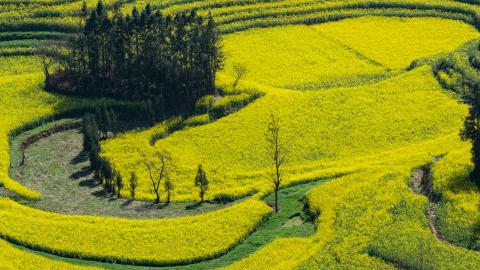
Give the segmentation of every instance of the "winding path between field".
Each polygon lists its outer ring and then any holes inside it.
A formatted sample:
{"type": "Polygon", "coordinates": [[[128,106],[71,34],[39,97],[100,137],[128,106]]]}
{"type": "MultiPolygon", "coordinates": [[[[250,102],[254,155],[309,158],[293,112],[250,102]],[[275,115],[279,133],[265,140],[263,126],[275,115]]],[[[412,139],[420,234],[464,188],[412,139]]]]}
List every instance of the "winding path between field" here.
{"type": "Polygon", "coordinates": [[[446,239],[442,233],[438,223],[437,210],[439,205],[439,201],[434,197],[433,192],[433,185],[432,168],[435,163],[439,161],[440,157],[434,157],[432,163],[423,166],[412,170],[411,175],[411,180],[410,187],[414,193],[424,196],[428,198],[428,204],[426,212],[426,216],[428,220],[429,226],[433,236],[439,241],[445,244],[453,246],[467,250],[479,253],[479,251],[471,249],[466,248],[451,242],[446,239]]]}

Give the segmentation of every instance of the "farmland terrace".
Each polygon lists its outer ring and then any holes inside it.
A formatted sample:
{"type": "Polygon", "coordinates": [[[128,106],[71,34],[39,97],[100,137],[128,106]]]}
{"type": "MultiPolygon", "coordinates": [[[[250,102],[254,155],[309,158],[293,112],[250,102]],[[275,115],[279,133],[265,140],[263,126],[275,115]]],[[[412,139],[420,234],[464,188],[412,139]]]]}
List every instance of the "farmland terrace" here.
{"type": "MultiPolygon", "coordinates": [[[[469,109],[462,100],[468,89],[466,82],[480,77],[480,22],[480,4],[473,0],[355,0],[351,1],[285,0],[165,0],[137,1],[107,0],[102,3],[111,13],[116,6],[126,14],[149,5],[166,15],[195,10],[204,17],[211,14],[221,33],[221,48],[225,57],[223,68],[217,74],[216,85],[228,95],[213,100],[210,108],[228,108],[234,102],[243,102],[245,107],[213,120],[210,111],[191,115],[180,128],[169,130],[175,117],[151,125],[125,120],[101,144],[101,154],[125,180],[123,191],[108,198],[94,181],[82,147],[81,124],[54,129],[66,123],[81,123],[81,116],[105,100],[53,94],[43,89],[42,59],[37,53],[38,46],[68,39],[80,31],[82,0],[0,0],[0,182],[0,269],[396,269],[478,269],[480,264],[480,192],[468,176],[472,169],[470,143],[461,139],[459,133],[469,109]],[[283,171],[284,179],[280,188],[280,212],[272,212],[274,186],[268,177],[271,165],[265,154],[265,134],[268,118],[273,113],[278,116],[288,144],[288,160],[283,171]],[[169,205],[156,205],[147,167],[141,166],[144,156],[152,156],[160,150],[168,151],[177,165],[171,177],[176,189],[169,205]],[[197,204],[198,194],[194,181],[200,162],[204,167],[210,181],[204,204],[197,204]],[[128,178],[133,171],[138,177],[136,196],[132,199],[128,178]],[[232,87],[239,65],[245,70],[244,76],[232,87]]],[[[110,105],[122,108],[126,102],[107,100],[110,105]]],[[[86,0],[88,9],[95,9],[97,0],[86,0]]],[[[161,187],[162,199],[167,192],[161,187]]]]}

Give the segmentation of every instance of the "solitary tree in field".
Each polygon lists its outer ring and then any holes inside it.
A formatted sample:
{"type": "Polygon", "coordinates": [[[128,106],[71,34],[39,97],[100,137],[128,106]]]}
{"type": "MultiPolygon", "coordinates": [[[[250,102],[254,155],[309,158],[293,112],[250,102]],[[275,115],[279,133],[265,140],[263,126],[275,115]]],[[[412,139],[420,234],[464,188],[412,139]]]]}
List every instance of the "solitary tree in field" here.
{"type": "Polygon", "coordinates": [[[122,189],[123,189],[124,186],[123,179],[120,173],[116,172],[115,180],[117,189],[117,197],[120,198],[120,194],[122,189]]]}
{"type": "Polygon", "coordinates": [[[173,195],[174,189],[174,185],[170,177],[166,177],[166,180],[164,184],[165,189],[167,193],[166,204],[168,205],[170,203],[172,195],[173,195]]]}
{"type": "Polygon", "coordinates": [[[160,203],[160,186],[162,181],[168,177],[169,170],[173,167],[172,159],[170,155],[167,151],[163,150],[156,153],[155,155],[157,159],[156,162],[149,160],[144,155],[144,164],[148,170],[151,183],[153,189],[155,193],[156,197],[155,203],[160,203]]]}
{"type": "Polygon", "coordinates": [[[101,174],[104,179],[105,183],[104,182],[105,188],[109,193],[113,193],[114,191],[114,173],[112,168],[108,160],[104,159],[101,159],[101,167],[102,171],[101,174]]]}
{"type": "Polygon", "coordinates": [[[235,77],[232,87],[235,88],[236,88],[241,79],[246,75],[247,71],[246,67],[244,65],[237,63],[233,65],[234,79],[235,77]]]}
{"type": "Polygon", "coordinates": [[[129,181],[130,193],[132,200],[135,200],[136,190],[138,184],[137,179],[137,175],[132,170],[131,175],[129,181]]]}
{"type": "Polygon", "coordinates": [[[274,185],[275,203],[274,208],[275,212],[278,212],[278,191],[280,186],[282,182],[282,173],[281,171],[286,161],[287,151],[286,149],[283,135],[279,120],[274,114],[271,114],[269,119],[268,126],[265,136],[267,144],[267,150],[268,156],[274,167],[274,172],[271,177],[272,181],[274,185]]]}
{"type": "Polygon", "coordinates": [[[205,194],[208,189],[208,184],[209,184],[208,180],[206,176],[206,173],[203,168],[202,164],[199,164],[197,171],[197,174],[195,180],[195,186],[199,188],[199,194],[201,202],[202,203],[204,202],[204,198],[205,194]]]}
{"type": "Polygon", "coordinates": [[[45,81],[49,81],[50,77],[50,69],[53,64],[54,64],[54,60],[51,58],[47,56],[48,55],[44,53],[40,53],[41,60],[42,62],[43,70],[45,78],[45,81]]]}
{"type": "Polygon", "coordinates": [[[475,182],[480,187],[480,85],[476,84],[470,92],[466,94],[465,99],[466,102],[469,106],[469,114],[466,118],[464,122],[464,128],[461,132],[461,136],[463,140],[470,140],[472,143],[471,153],[474,166],[473,170],[470,175],[471,180],[475,182]]]}

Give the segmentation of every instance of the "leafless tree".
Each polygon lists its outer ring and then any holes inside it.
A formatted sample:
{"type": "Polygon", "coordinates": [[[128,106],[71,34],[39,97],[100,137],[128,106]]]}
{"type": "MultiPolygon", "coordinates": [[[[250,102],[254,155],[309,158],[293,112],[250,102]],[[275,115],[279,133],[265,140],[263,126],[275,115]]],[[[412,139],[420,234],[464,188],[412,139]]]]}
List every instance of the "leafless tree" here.
{"type": "Polygon", "coordinates": [[[246,75],[247,71],[246,67],[242,64],[237,63],[233,65],[233,70],[235,78],[232,86],[234,87],[232,88],[236,88],[241,79],[246,75]]]}
{"type": "Polygon", "coordinates": [[[274,167],[274,171],[272,175],[271,174],[271,179],[274,185],[275,202],[274,209],[277,213],[279,209],[278,204],[278,191],[283,179],[282,170],[284,164],[286,163],[287,151],[284,140],[285,140],[284,135],[281,128],[279,118],[273,114],[271,114],[269,119],[268,126],[265,136],[267,144],[267,151],[268,157],[272,163],[274,167]]]}
{"type": "Polygon", "coordinates": [[[173,164],[171,156],[167,151],[162,150],[155,153],[156,160],[150,160],[144,154],[144,160],[143,162],[149,173],[149,177],[151,181],[152,187],[155,193],[156,197],[155,203],[160,203],[160,186],[163,180],[167,178],[170,171],[173,167],[173,164]]]}
{"type": "Polygon", "coordinates": [[[51,67],[54,63],[53,59],[45,54],[40,54],[40,56],[43,68],[42,67],[44,74],[46,80],[49,80],[50,76],[50,69],[51,67]]]}

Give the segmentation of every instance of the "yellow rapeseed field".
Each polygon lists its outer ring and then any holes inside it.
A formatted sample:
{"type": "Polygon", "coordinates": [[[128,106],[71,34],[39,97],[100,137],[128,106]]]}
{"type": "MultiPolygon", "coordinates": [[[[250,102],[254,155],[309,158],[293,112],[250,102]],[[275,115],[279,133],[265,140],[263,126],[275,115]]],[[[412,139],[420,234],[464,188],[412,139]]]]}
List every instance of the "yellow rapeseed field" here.
{"type": "Polygon", "coordinates": [[[25,270],[52,269],[50,270],[78,270],[82,269],[86,270],[90,270],[101,269],[94,267],[78,266],[48,259],[39,255],[35,255],[29,252],[21,250],[22,249],[15,248],[3,240],[0,240],[0,268],[3,270],[16,270],[20,269],[25,270]]]}
{"type": "Polygon", "coordinates": [[[249,199],[221,210],[189,217],[173,218],[167,218],[155,220],[133,220],[114,218],[83,216],[68,216],[46,212],[23,206],[4,198],[0,198],[0,236],[24,245],[49,252],[70,257],[87,258],[111,262],[120,262],[132,264],[159,265],[184,264],[214,257],[226,252],[250,233],[263,218],[271,212],[271,208],[263,202],[253,199],[249,199]]]}
{"type": "MultiPolygon", "coordinates": [[[[138,199],[152,199],[153,195],[142,160],[141,152],[150,155],[161,149],[169,150],[177,167],[171,175],[176,187],[173,200],[196,200],[198,196],[193,182],[197,165],[202,162],[210,181],[209,200],[220,194],[242,196],[256,192],[255,196],[221,210],[190,217],[152,220],[132,220],[84,216],[68,216],[37,210],[5,198],[0,198],[0,236],[10,241],[55,254],[106,261],[163,265],[196,262],[223,254],[245,238],[272,210],[258,198],[272,190],[263,137],[268,115],[273,112],[279,115],[288,140],[289,156],[284,185],[349,173],[340,178],[315,188],[307,196],[309,205],[318,215],[313,237],[277,239],[226,268],[234,269],[393,269],[393,264],[408,269],[476,269],[480,263],[480,255],[464,248],[478,248],[479,191],[467,178],[470,165],[469,144],[460,141],[458,134],[467,109],[439,85],[430,67],[424,66],[409,71],[405,70],[413,60],[453,50],[467,41],[478,37],[478,32],[470,25],[478,21],[479,7],[460,1],[438,0],[365,0],[342,1],[288,0],[259,1],[225,0],[202,1],[188,0],[142,1],[122,4],[122,9],[129,11],[148,2],[169,14],[197,8],[202,16],[211,12],[224,34],[222,43],[226,58],[225,69],[218,74],[218,86],[231,85],[234,65],[244,65],[247,71],[239,86],[242,91],[260,91],[266,94],[240,111],[208,124],[209,116],[201,115],[187,120],[188,127],[150,145],[152,139],[167,128],[165,121],[152,128],[124,133],[102,143],[103,154],[125,177],[135,170],[139,176],[138,199]],[[432,156],[443,156],[433,167],[434,191],[441,197],[438,210],[438,223],[448,244],[438,241],[430,232],[425,214],[428,200],[425,196],[414,194],[409,187],[411,170],[432,161],[432,156]]],[[[42,91],[41,65],[35,56],[0,57],[0,110],[4,116],[0,120],[0,181],[7,188],[27,198],[40,200],[41,194],[22,186],[9,177],[9,133],[28,123],[56,113],[94,105],[95,101],[56,96],[42,91]]],[[[71,32],[78,26],[81,1],[36,0],[13,4],[7,0],[0,0],[0,32],[34,31],[71,32]]],[[[0,240],[0,269],[78,269],[83,268],[44,258],[0,240]]],[[[8,53],[26,52],[25,48],[9,48],[8,53]]],[[[97,0],[87,0],[88,7],[93,8],[97,0]]],[[[104,4],[111,7],[117,1],[106,0],[104,4]]]]}
{"type": "Polygon", "coordinates": [[[179,170],[175,179],[177,188],[175,200],[195,199],[197,195],[193,186],[195,168],[199,162],[203,164],[210,179],[210,189],[207,194],[210,198],[220,193],[230,193],[234,195],[242,195],[254,190],[271,190],[271,183],[267,176],[268,161],[265,153],[264,130],[269,113],[274,112],[281,118],[283,127],[288,135],[290,151],[288,173],[285,184],[344,172],[348,168],[342,168],[341,163],[349,165],[349,159],[376,154],[458,131],[466,109],[443,91],[432,75],[430,68],[424,67],[380,83],[353,88],[330,89],[325,91],[305,92],[271,89],[266,96],[261,98],[241,111],[210,124],[174,133],[170,136],[157,142],[153,149],[149,144],[149,131],[120,136],[105,143],[103,147],[105,154],[123,174],[128,175],[130,170],[136,169],[140,179],[139,192],[144,197],[152,197],[145,168],[141,166],[141,153],[165,149],[171,152],[179,170]]]}

